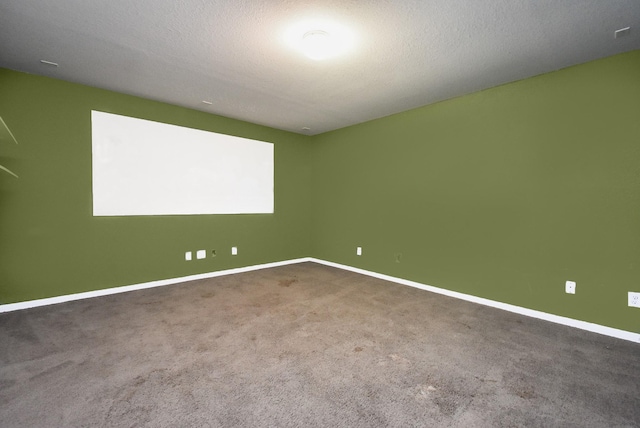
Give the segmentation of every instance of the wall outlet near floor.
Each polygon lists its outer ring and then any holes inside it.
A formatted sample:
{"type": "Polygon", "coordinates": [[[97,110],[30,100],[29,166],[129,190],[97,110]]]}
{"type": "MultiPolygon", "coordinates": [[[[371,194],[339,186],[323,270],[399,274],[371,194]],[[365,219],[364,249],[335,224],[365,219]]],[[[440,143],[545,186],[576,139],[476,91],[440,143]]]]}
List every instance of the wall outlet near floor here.
{"type": "Polygon", "coordinates": [[[566,293],[571,294],[575,294],[576,292],[576,282],[572,281],[566,281],[565,285],[565,289],[566,293]]]}
{"type": "Polygon", "coordinates": [[[628,306],[631,307],[636,307],[640,308],[640,292],[628,292],[628,306]]]}
{"type": "Polygon", "coordinates": [[[197,259],[202,259],[206,258],[206,250],[198,250],[196,254],[197,259]]]}
{"type": "Polygon", "coordinates": [[[192,253],[191,251],[187,251],[186,253],[185,251],[185,260],[187,261],[191,261],[192,259],[192,253]]]}
{"type": "Polygon", "coordinates": [[[357,247],[356,252],[357,255],[360,256],[362,255],[362,247],[357,247]]]}
{"type": "Polygon", "coordinates": [[[238,250],[237,247],[232,247],[231,249],[231,253],[232,255],[236,255],[238,254],[238,250]]]}

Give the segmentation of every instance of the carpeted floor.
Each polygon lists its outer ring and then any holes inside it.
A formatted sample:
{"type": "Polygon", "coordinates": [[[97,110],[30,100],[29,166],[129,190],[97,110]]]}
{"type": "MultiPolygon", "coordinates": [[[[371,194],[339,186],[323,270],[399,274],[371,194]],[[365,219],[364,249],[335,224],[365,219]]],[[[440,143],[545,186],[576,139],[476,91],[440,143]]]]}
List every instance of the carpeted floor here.
{"type": "Polygon", "coordinates": [[[640,345],[541,321],[312,263],[305,263],[68,303],[0,315],[0,427],[188,427],[226,426],[266,427],[410,427],[414,426],[437,427],[640,427],[640,345]]]}

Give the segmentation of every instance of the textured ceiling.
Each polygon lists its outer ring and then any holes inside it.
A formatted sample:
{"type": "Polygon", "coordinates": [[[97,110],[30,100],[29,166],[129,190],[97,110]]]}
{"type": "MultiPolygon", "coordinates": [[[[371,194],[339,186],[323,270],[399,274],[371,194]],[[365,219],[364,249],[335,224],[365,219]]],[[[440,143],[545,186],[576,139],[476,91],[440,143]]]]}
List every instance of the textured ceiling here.
{"type": "Polygon", "coordinates": [[[314,1],[286,0],[1,0],[0,5],[0,66],[149,98],[299,133],[316,134],[629,50],[640,49],[640,0],[336,0],[314,1]],[[290,47],[282,37],[291,27],[310,20],[347,26],[355,36],[355,48],[348,54],[323,61],[313,61],[290,47]],[[631,30],[626,37],[614,38],[614,30],[630,26],[631,30]],[[58,68],[40,63],[42,59],[59,63],[58,68]]]}

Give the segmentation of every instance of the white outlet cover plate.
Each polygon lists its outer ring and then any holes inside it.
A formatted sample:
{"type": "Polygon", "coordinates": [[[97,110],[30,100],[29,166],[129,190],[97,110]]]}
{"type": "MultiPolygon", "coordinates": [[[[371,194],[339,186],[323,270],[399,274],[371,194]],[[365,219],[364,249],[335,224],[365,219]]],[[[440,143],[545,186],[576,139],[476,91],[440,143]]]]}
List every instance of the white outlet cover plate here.
{"type": "Polygon", "coordinates": [[[232,247],[231,252],[232,255],[236,255],[238,254],[238,250],[237,247],[232,247]]]}
{"type": "Polygon", "coordinates": [[[628,292],[628,306],[632,307],[636,307],[640,308],[640,292],[628,292]]]}
{"type": "Polygon", "coordinates": [[[565,285],[565,289],[566,293],[571,294],[575,294],[576,290],[576,282],[572,281],[566,281],[565,285]]]}
{"type": "Polygon", "coordinates": [[[356,252],[358,256],[361,256],[362,254],[362,247],[357,247],[357,251],[356,252]]]}
{"type": "Polygon", "coordinates": [[[197,259],[202,259],[206,258],[206,250],[198,250],[197,253],[197,259]]]}
{"type": "Polygon", "coordinates": [[[187,251],[186,253],[185,251],[185,260],[187,261],[191,261],[192,259],[192,253],[191,251],[187,251]]]}

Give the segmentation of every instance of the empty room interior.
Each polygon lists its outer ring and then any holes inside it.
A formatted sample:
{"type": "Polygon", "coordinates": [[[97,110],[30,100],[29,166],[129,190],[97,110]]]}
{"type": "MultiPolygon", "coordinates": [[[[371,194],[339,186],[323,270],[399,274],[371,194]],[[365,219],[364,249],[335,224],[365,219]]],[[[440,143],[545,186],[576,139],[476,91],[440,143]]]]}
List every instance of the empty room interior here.
{"type": "Polygon", "coordinates": [[[640,427],[640,3],[636,0],[499,0],[273,1],[185,0],[85,2],[74,0],[9,0],[0,3],[0,427],[106,426],[251,426],[640,427]]]}

